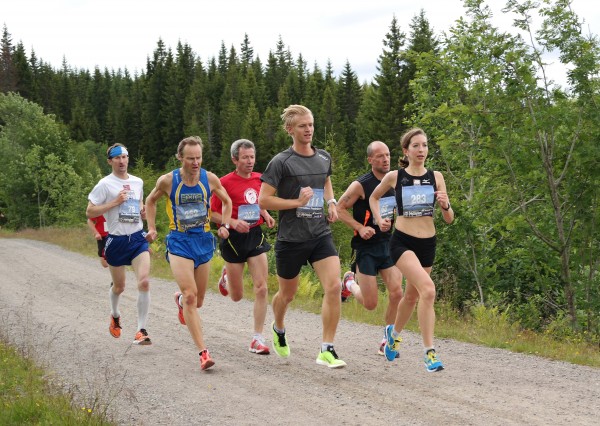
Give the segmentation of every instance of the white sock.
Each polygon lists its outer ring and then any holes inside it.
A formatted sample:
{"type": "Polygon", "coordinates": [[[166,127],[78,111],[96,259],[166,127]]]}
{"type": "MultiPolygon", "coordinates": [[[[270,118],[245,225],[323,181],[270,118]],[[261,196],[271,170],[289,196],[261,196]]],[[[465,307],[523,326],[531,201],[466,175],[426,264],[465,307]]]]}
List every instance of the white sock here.
{"type": "Polygon", "coordinates": [[[120,295],[113,292],[113,287],[109,287],[109,296],[111,311],[111,315],[115,318],[116,318],[120,317],[119,304],[120,295]]]}
{"type": "Polygon", "coordinates": [[[321,352],[323,352],[327,351],[330,346],[333,347],[333,343],[325,342],[322,343],[321,352]]]}
{"type": "Polygon", "coordinates": [[[148,317],[150,302],[150,295],[149,291],[144,292],[139,290],[138,295],[137,303],[138,317],[138,330],[142,329],[146,329],[146,325],[148,317]]]}

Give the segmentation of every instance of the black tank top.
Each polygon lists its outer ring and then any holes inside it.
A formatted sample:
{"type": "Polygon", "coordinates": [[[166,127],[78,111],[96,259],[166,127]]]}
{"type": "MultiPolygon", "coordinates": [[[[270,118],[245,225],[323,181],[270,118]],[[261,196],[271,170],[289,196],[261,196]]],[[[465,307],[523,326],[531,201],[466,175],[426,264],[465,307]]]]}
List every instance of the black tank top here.
{"type": "MultiPolygon", "coordinates": [[[[362,185],[365,196],[364,199],[358,199],[353,206],[353,218],[364,226],[372,227],[375,231],[375,235],[368,240],[362,239],[356,230],[351,241],[351,247],[355,249],[374,244],[377,244],[383,241],[388,241],[391,234],[391,230],[387,232],[382,232],[378,226],[374,224],[372,214],[369,203],[369,198],[376,187],[381,181],[371,172],[361,176],[356,180],[362,185]]],[[[383,197],[394,197],[394,190],[390,189],[383,197]]]]}
{"type": "Polygon", "coordinates": [[[428,169],[425,174],[421,176],[413,176],[407,173],[403,167],[398,169],[397,183],[395,189],[395,193],[398,215],[402,215],[406,217],[411,217],[432,216],[436,198],[434,192],[437,190],[434,171],[428,169]]]}

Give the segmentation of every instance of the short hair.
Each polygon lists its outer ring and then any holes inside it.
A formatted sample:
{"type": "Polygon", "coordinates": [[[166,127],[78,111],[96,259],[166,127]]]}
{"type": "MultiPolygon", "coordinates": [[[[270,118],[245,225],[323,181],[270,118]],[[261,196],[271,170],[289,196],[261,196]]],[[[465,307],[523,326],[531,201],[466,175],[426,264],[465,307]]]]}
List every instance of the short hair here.
{"type": "Polygon", "coordinates": [[[240,148],[251,149],[255,150],[256,152],[255,146],[253,142],[247,139],[239,139],[232,143],[230,151],[231,155],[231,157],[236,159],[237,161],[239,158],[239,152],[240,148]]]}
{"type": "Polygon", "coordinates": [[[373,154],[373,150],[374,150],[373,146],[378,143],[380,143],[387,146],[384,142],[377,140],[370,142],[369,145],[367,147],[367,157],[371,157],[373,154]]]}
{"type": "Polygon", "coordinates": [[[281,119],[283,120],[283,127],[287,132],[287,128],[293,126],[295,120],[297,116],[309,115],[313,116],[311,110],[306,107],[302,105],[290,105],[285,109],[281,115],[281,119]]]}
{"type": "Polygon", "coordinates": [[[177,150],[177,156],[180,160],[182,157],[183,151],[186,146],[191,145],[199,145],[201,149],[202,147],[203,149],[203,144],[201,138],[198,136],[190,136],[185,138],[180,141],[177,150]]]}

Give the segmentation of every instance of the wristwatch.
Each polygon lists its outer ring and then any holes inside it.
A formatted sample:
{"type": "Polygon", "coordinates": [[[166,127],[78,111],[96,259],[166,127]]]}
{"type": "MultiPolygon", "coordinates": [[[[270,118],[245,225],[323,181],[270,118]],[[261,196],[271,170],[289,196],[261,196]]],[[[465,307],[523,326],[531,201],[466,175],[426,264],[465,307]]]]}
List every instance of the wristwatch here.
{"type": "Polygon", "coordinates": [[[221,225],[225,227],[225,229],[229,230],[230,228],[230,224],[228,223],[223,224],[221,225]]]}

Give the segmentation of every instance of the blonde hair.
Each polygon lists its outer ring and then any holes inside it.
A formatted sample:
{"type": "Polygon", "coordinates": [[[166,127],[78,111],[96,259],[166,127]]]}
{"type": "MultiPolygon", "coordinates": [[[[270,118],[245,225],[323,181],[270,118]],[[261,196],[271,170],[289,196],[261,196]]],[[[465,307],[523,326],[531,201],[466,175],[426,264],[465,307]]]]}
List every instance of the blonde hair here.
{"type": "Polygon", "coordinates": [[[285,109],[281,115],[281,119],[283,120],[283,129],[287,131],[291,127],[292,127],[295,121],[296,117],[300,116],[309,115],[313,116],[312,112],[306,107],[302,105],[290,105],[285,109]]]}

